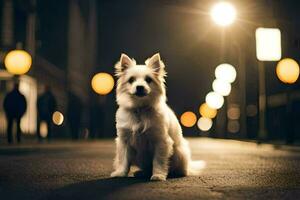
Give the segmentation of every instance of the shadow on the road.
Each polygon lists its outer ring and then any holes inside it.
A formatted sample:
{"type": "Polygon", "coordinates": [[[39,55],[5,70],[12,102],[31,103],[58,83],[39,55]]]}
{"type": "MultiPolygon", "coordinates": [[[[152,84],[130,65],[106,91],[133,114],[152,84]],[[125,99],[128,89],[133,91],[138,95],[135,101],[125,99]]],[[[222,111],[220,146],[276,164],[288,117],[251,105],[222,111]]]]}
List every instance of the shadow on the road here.
{"type": "Polygon", "coordinates": [[[55,200],[58,199],[89,199],[87,200],[94,199],[102,199],[117,191],[136,184],[147,182],[149,182],[149,180],[143,179],[139,179],[132,177],[127,177],[125,178],[107,178],[91,181],[86,182],[82,182],[66,186],[62,188],[60,188],[51,192],[51,194],[47,199],[55,200]]]}

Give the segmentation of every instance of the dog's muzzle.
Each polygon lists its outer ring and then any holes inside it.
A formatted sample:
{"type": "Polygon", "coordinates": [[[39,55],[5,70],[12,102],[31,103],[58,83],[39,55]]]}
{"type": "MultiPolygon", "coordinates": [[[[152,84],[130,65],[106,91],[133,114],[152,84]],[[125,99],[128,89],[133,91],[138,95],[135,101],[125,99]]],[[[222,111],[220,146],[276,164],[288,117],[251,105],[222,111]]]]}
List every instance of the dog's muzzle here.
{"type": "Polygon", "coordinates": [[[144,86],[137,86],[136,89],[135,95],[139,97],[142,97],[147,95],[146,91],[145,90],[144,86]]]}

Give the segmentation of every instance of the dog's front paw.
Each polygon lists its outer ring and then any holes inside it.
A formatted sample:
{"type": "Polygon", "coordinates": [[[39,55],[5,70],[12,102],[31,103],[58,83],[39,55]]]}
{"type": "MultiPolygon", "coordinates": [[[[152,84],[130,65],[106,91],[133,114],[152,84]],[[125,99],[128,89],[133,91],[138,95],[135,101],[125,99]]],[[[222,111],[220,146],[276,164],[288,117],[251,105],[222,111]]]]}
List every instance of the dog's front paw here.
{"type": "Polygon", "coordinates": [[[127,175],[127,173],[126,172],[115,170],[117,171],[112,172],[110,176],[113,177],[126,177],[127,175]]]}
{"type": "Polygon", "coordinates": [[[153,181],[166,181],[166,175],[159,174],[155,174],[151,176],[150,180],[153,181]]]}

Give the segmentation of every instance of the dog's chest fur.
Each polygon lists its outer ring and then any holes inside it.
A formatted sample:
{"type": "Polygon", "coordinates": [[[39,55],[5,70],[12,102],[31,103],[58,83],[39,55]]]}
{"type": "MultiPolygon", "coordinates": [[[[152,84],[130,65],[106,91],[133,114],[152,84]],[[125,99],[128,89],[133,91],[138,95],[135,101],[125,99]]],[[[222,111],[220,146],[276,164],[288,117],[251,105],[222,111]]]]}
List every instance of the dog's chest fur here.
{"type": "Polygon", "coordinates": [[[126,137],[132,147],[137,150],[140,151],[143,149],[148,151],[148,150],[152,149],[152,143],[154,137],[155,139],[155,134],[160,134],[158,133],[154,133],[152,130],[156,128],[159,124],[157,118],[159,117],[159,113],[155,110],[152,108],[140,108],[142,109],[126,110],[122,110],[117,119],[118,127],[120,127],[125,130],[126,134],[125,138],[126,137]]]}

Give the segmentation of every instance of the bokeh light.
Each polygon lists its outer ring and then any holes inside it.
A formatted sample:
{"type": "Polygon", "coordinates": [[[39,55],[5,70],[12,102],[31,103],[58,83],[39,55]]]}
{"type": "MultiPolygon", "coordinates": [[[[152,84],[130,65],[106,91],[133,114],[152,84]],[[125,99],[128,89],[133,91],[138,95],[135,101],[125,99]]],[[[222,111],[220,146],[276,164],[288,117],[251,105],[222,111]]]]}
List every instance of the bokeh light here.
{"type": "Polygon", "coordinates": [[[229,123],[228,124],[227,126],[228,132],[232,133],[236,133],[239,132],[240,128],[240,125],[238,121],[236,120],[231,120],[227,122],[229,123]]]}
{"type": "Polygon", "coordinates": [[[198,128],[202,131],[207,131],[211,129],[213,123],[211,119],[210,118],[203,117],[199,118],[199,119],[197,123],[198,128]]]}
{"type": "Polygon", "coordinates": [[[12,50],[5,56],[4,63],[6,68],[9,73],[16,75],[20,75],[24,74],[28,72],[32,64],[32,59],[30,54],[23,50],[12,50]]]}
{"type": "Polygon", "coordinates": [[[227,117],[232,120],[236,120],[240,118],[240,110],[239,106],[235,104],[231,104],[230,106],[229,104],[229,107],[227,111],[227,117]]]}
{"type": "Polygon", "coordinates": [[[212,18],[215,23],[221,26],[227,26],[233,23],[236,17],[236,11],[235,7],[231,4],[227,2],[219,2],[212,7],[210,14],[212,18]]]}
{"type": "Polygon", "coordinates": [[[252,117],[256,116],[258,112],[257,106],[253,104],[248,105],[246,106],[246,110],[247,116],[252,117]]]}
{"type": "Polygon", "coordinates": [[[214,91],[222,95],[223,96],[228,96],[230,94],[231,90],[231,84],[227,82],[223,81],[225,80],[215,79],[213,82],[212,87],[214,91]]]}
{"type": "Polygon", "coordinates": [[[55,111],[52,116],[52,120],[54,124],[59,126],[60,125],[63,123],[64,119],[64,117],[62,113],[58,111],[55,111]]]}
{"type": "Polygon", "coordinates": [[[40,132],[40,134],[42,138],[46,138],[48,134],[48,130],[47,123],[44,121],[43,120],[40,124],[39,130],[40,132]]]}
{"type": "Polygon", "coordinates": [[[181,115],[180,120],[182,125],[186,127],[193,127],[195,124],[197,120],[197,119],[196,115],[192,112],[190,111],[186,111],[188,112],[185,112],[181,115]]]}
{"type": "Polygon", "coordinates": [[[204,103],[200,106],[199,111],[201,115],[202,116],[207,118],[211,118],[211,119],[216,117],[217,113],[217,110],[213,108],[209,107],[207,103],[204,103]]]}
{"type": "Polygon", "coordinates": [[[284,58],[277,64],[276,71],[277,76],[283,83],[292,84],[296,82],[299,76],[299,67],[298,63],[294,60],[290,58],[284,58]]]}
{"type": "Polygon", "coordinates": [[[225,63],[218,65],[215,70],[215,75],[217,79],[222,80],[226,82],[231,83],[235,81],[236,77],[236,72],[235,68],[232,65],[225,63]]]}
{"type": "Polygon", "coordinates": [[[106,73],[99,73],[93,76],[91,83],[92,87],[95,92],[101,95],[105,95],[111,92],[114,86],[114,80],[112,76],[110,74],[106,73]]]}
{"type": "Polygon", "coordinates": [[[209,107],[216,109],[218,109],[222,107],[224,103],[224,99],[223,96],[215,92],[209,92],[206,96],[206,102],[209,107]]]}

